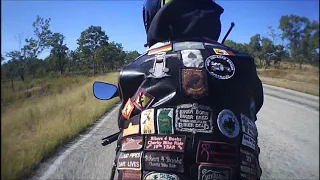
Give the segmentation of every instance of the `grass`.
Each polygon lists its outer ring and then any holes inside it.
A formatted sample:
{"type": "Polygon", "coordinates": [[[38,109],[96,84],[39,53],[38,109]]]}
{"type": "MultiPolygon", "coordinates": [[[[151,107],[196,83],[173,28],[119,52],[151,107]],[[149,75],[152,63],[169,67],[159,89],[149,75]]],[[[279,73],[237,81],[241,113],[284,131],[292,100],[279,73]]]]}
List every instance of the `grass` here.
{"type": "MultiPolygon", "coordinates": [[[[95,81],[103,81],[115,84],[117,83],[118,73],[111,73],[103,76],[93,77],[67,77],[50,80],[51,86],[50,91],[43,91],[45,95],[32,95],[28,98],[12,94],[6,96],[16,98],[15,100],[11,100],[9,105],[6,105],[6,109],[1,115],[1,179],[20,179],[38,165],[41,160],[54,153],[58,147],[67,142],[89,126],[108,110],[112,107],[114,103],[118,102],[120,98],[115,98],[109,101],[102,101],[95,99],[92,93],[92,83],[95,81]]],[[[48,81],[38,79],[38,83],[36,86],[44,87],[48,81]]],[[[22,90],[15,93],[17,94],[23,92],[22,90]]]]}
{"type": "Polygon", "coordinates": [[[264,70],[260,69],[257,70],[260,78],[261,79],[263,83],[276,86],[294,90],[297,91],[310,94],[312,95],[319,96],[319,69],[316,67],[308,65],[304,65],[303,64],[302,69],[299,69],[297,65],[290,63],[282,63],[282,68],[278,69],[272,67],[264,70]]]}

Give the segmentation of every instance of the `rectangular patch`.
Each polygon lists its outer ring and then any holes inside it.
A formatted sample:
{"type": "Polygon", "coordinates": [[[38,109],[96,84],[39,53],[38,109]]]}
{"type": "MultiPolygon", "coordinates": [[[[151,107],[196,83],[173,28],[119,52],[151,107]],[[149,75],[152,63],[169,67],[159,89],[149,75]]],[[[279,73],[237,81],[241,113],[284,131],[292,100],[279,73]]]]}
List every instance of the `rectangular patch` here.
{"type": "Polygon", "coordinates": [[[198,180],[231,180],[232,178],[232,168],[230,167],[224,167],[205,165],[200,165],[198,169],[198,180]]]}
{"type": "Polygon", "coordinates": [[[140,127],[139,125],[140,121],[140,115],[137,115],[124,122],[123,137],[130,135],[137,134],[139,133],[140,127]]]}
{"type": "Polygon", "coordinates": [[[188,50],[182,50],[181,53],[182,60],[185,67],[199,68],[203,68],[204,66],[204,62],[202,54],[200,50],[197,50],[192,49],[188,50]]]}
{"type": "Polygon", "coordinates": [[[205,133],[212,133],[213,131],[212,113],[212,109],[209,107],[196,104],[184,104],[177,106],[176,112],[175,127],[176,130],[182,132],[190,132],[194,133],[198,132],[205,133]]]}
{"type": "Polygon", "coordinates": [[[139,170],[119,170],[119,178],[116,179],[119,180],[141,180],[142,176],[142,172],[139,170]]]}
{"type": "Polygon", "coordinates": [[[243,173],[252,175],[257,176],[257,173],[256,162],[254,154],[242,149],[240,149],[240,163],[241,161],[240,171],[243,173]]]}
{"type": "Polygon", "coordinates": [[[213,49],[215,53],[215,54],[220,55],[227,55],[234,56],[235,54],[231,51],[221,49],[213,48],[213,49]]]}
{"type": "Polygon", "coordinates": [[[128,120],[129,119],[134,108],[134,106],[130,98],[129,98],[121,112],[123,117],[128,120]]]}
{"type": "Polygon", "coordinates": [[[134,99],[133,103],[138,109],[142,111],[142,110],[147,109],[155,98],[155,97],[147,93],[144,89],[140,88],[139,88],[135,95],[133,99],[134,99]]]}
{"type": "Polygon", "coordinates": [[[145,152],[144,159],[144,167],[146,170],[153,171],[173,172],[178,172],[183,173],[184,171],[183,157],[183,153],[176,153],[152,152],[145,152]]]}
{"type": "Polygon", "coordinates": [[[240,171],[240,180],[257,180],[259,179],[255,176],[249,174],[241,173],[240,171]]]}
{"type": "Polygon", "coordinates": [[[148,51],[148,55],[152,55],[160,52],[166,52],[172,50],[172,45],[170,44],[168,45],[167,45],[154,49],[148,51]]]}
{"type": "Polygon", "coordinates": [[[152,172],[146,171],[144,171],[144,175],[143,180],[180,180],[179,176],[171,173],[166,173],[156,172],[150,171],[152,172]]]}
{"type": "Polygon", "coordinates": [[[148,110],[143,110],[141,113],[141,117],[140,121],[141,125],[140,128],[141,126],[141,134],[153,134],[155,133],[154,116],[154,109],[146,109],[148,110]]]}
{"type": "Polygon", "coordinates": [[[244,145],[254,150],[255,150],[256,142],[253,138],[246,134],[243,134],[242,143],[244,145]]]}
{"type": "Polygon", "coordinates": [[[202,69],[188,68],[186,68],[181,70],[182,76],[181,74],[182,80],[182,88],[185,94],[195,99],[198,99],[208,94],[208,89],[207,74],[206,70],[202,69]]]}
{"type": "Polygon", "coordinates": [[[118,169],[126,169],[137,170],[141,170],[141,166],[142,152],[120,152],[118,159],[117,168],[118,169]]]}
{"type": "Polygon", "coordinates": [[[233,166],[237,165],[237,147],[234,145],[229,144],[221,142],[207,141],[199,141],[198,148],[197,147],[196,162],[199,163],[207,163],[217,165],[228,165],[233,166]]]}
{"type": "Polygon", "coordinates": [[[183,152],[184,150],[186,138],[186,136],[182,135],[148,135],[146,136],[145,145],[145,150],[164,151],[170,151],[183,152]]]}
{"type": "Polygon", "coordinates": [[[173,126],[173,113],[174,109],[172,108],[162,108],[157,110],[157,122],[158,134],[172,134],[174,133],[173,126]]]}
{"type": "Polygon", "coordinates": [[[128,137],[124,137],[122,140],[121,149],[121,151],[127,151],[138,150],[142,149],[143,145],[143,136],[132,136],[128,137]]]}
{"type": "Polygon", "coordinates": [[[255,138],[257,137],[257,128],[255,123],[247,117],[245,115],[241,114],[242,127],[242,131],[252,137],[255,138]]]}
{"type": "Polygon", "coordinates": [[[192,42],[186,41],[184,42],[177,42],[173,43],[173,50],[176,51],[184,50],[189,49],[205,49],[204,44],[201,42],[192,42]]]}

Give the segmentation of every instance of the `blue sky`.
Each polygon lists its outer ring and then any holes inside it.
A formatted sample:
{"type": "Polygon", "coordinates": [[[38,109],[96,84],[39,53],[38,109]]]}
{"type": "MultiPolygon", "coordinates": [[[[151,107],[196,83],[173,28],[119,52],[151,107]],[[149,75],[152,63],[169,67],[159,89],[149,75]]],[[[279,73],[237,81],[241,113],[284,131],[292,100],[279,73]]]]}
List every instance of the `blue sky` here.
{"type": "MultiPolygon", "coordinates": [[[[37,14],[44,18],[51,18],[51,30],[54,32],[60,32],[66,36],[66,43],[70,49],[74,49],[78,46],[76,41],[79,37],[81,32],[91,25],[100,25],[109,37],[110,41],[114,41],[122,44],[125,50],[136,50],[141,53],[146,49],[142,46],[146,41],[146,37],[142,22],[141,11],[143,1],[137,0],[126,1],[122,0],[112,1],[108,0],[102,1],[80,1],[70,0],[66,1],[44,0],[31,1],[1,0],[1,54],[18,49],[19,45],[15,37],[19,32],[26,38],[33,36],[32,22],[35,21],[37,14]]],[[[258,0],[254,1],[244,0],[216,0],[225,10],[221,17],[222,25],[222,32],[219,40],[220,42],[227,31],[232,21],[235,22],[235,26],[228,39],[243,43],[249,41],[250,37],[259,32],[263,36],[267,36],[268,26],[278,27],[280,16],[292,14],[306,17],[310,19],[319,21],[319,0],[288,0],[282,1],[272,0],[266,1],[258,0]]],[[[40,59],[48,56],[48,50],[40,55],[40,59]]]]}

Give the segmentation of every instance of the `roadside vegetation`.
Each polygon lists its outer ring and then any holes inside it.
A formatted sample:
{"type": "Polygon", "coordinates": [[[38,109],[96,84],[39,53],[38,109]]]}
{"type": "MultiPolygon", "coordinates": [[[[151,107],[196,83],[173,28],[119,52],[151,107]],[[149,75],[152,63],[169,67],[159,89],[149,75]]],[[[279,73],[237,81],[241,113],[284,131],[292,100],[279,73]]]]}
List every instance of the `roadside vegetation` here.
{"type": "MultiPolygon", "coordinates": [[[[1,59],[1,179],[20,179],[24,177],[43,160],[54,153],[58,147],[71,140],[93,123],[117,102],[119,98],[108,101],[100,101],[94,98],[92,91],[92,85],[94,81],[102,81],[117,84],[118,70],[140,55],[137,51],[124,51],[120,43],[110,42],[107,34],[101,27],[92,25],[82,31],[77,41],[78,47],[71,51],[64,42],[66,37],[61,32],[51,32],[50,27],[51,18],[46,19],[38,16],[33,24],[34,36],[26,39],[21,34],[16,36],[17,41],[20,46],[17,50],[6,53],[1,59]],[[44,60],[38,57],[45,50],[49,50],[50,54],[44,60]]],[[[281,17],[278,30],[269,27],[270,37],[261,37],[259,33],[250,38],[249,43],[237,43],[231,40],[225,41],[225,45],[239,51],[247,52],[255,58],[258,74],[264,83],[287,88],[319,96],[319,22],[311,21],[306,18],[293,15],[281,17]]]]}

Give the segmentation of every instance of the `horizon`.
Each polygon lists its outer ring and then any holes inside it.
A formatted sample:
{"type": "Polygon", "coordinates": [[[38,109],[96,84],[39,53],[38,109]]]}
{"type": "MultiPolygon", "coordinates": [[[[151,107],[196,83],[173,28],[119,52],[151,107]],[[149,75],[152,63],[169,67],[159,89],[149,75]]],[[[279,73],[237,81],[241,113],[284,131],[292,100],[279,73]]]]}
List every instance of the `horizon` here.
{"type": "MultiPolygon", "coordinates": [[[[142,54],[146,49],[143,45],[147,42],[141,15],[142,1],[44,1],[5,1],[1,0],[2,6],[1,53],[7,61],[9,59],[4,55],[8,52],[19,49],[19,44],[15,37],[21,33],[25,39],[33,36],[33,29],[32,24],[36,19],[37,14],[43,18],[51,18],[50,27],[50,31],[62,33],[66,37],[65,42],[70,50],[78,48],[77,41],[81,33],[91,25],[101,26],[109,38],[109,42],[121,43],[125,51],[137,51],[142,54]]],[[[305,2],[288,0],[282,1],[225,1],[221,0],[215,2],[224,8],[224,12],[221,16],[222,29],[219,41],[220,43],[229,28],[232,21],[236,24],[226,40],[232,40],[238,43],[248,43],[252,36],[259,33],[263,37],[268,37],[268,26],[271,26],[279,33],[278,27],[281,16],[293,14],[306,17],[312,21],[314,20],[319,21],[319,1],[315,0],[303,1],[305,2]]],[[[49,55],[49,51],[45,50],[39,55],[38,59],[43,59],[49,55]]],[[[281,43],[280,38],[277,43],[281,43]]]]}

